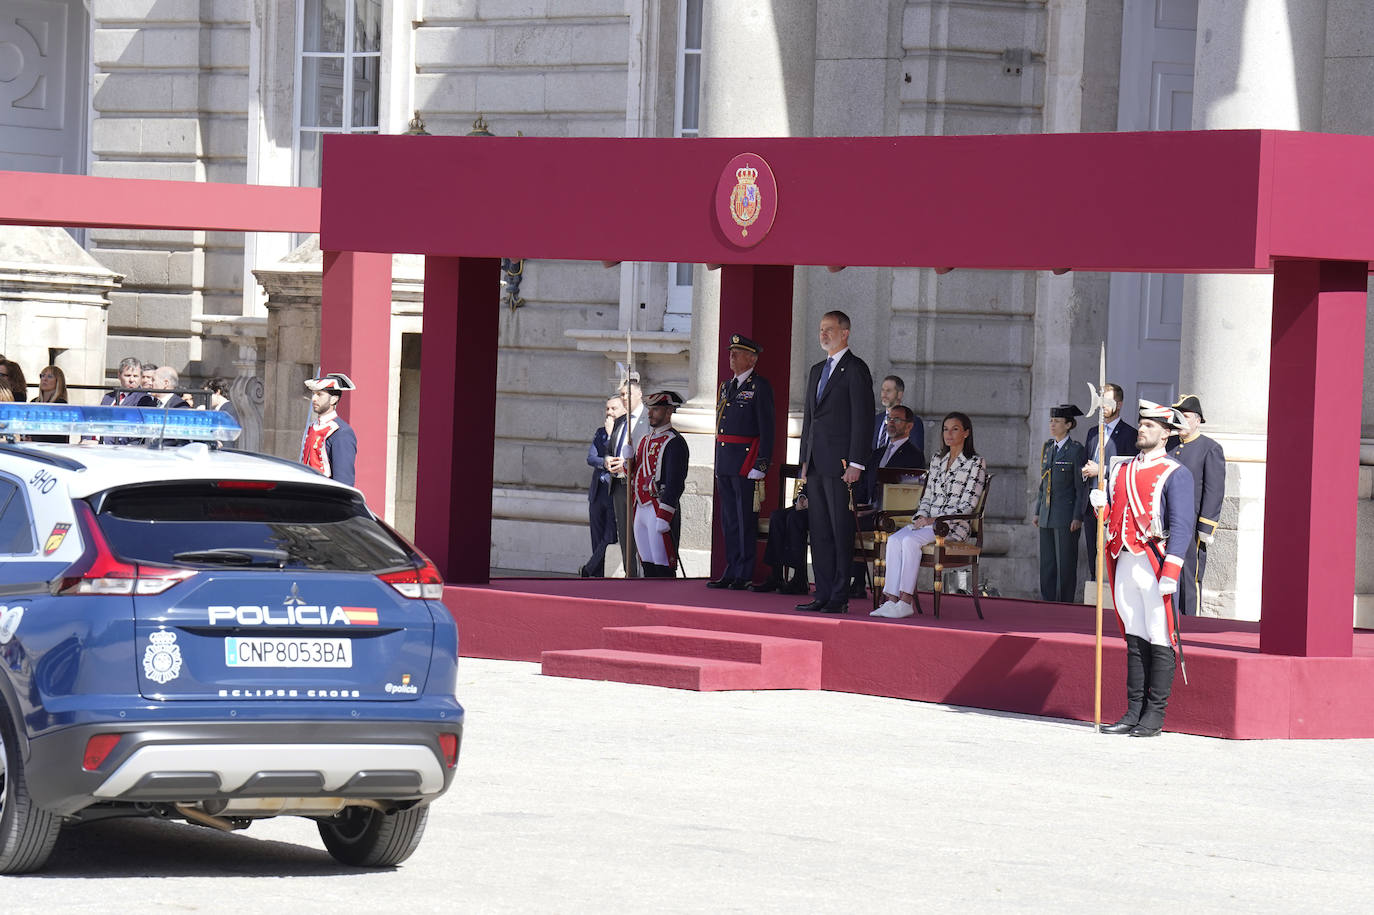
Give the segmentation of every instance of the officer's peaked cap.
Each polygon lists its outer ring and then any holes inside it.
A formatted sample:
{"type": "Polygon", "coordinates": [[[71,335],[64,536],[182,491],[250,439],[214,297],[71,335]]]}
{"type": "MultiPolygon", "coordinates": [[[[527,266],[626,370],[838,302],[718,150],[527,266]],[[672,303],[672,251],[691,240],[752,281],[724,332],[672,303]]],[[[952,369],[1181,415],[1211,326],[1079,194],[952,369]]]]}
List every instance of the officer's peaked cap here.
{"type": "Polygon", "coordinates": [[[757,355],[761,352],[761,348],[758,343],[740,334],[733,334],[730,339],[729,349],[738,349],[753,353],[757,355]]]}

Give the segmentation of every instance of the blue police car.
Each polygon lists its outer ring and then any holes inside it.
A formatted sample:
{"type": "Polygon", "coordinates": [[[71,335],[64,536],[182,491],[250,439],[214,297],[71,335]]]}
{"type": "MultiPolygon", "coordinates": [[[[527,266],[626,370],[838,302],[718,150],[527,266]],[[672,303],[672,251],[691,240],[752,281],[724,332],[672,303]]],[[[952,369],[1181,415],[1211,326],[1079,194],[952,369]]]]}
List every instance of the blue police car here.
{"type": "Polygon", "coordinates": [[[368,510],[360,493],[295,463],[216,447],[239,433],[226,414],[209,411],[0,403],[0,459],[0,873],[28,872],[44,865],[62,828],[109,817],[143,816],[183,820],[224,830],[243,829],[257,819],[288,814],[313,818],[329,853],[350,866],[390,866],[408,858],[422,838],[429,804],[451,785],[461,742],[463,710],[456,698],[457,635],[435,566],[368,510]],[[26,443],[22,439],[54,434],[152,442],[126,445],[26,443]]]}

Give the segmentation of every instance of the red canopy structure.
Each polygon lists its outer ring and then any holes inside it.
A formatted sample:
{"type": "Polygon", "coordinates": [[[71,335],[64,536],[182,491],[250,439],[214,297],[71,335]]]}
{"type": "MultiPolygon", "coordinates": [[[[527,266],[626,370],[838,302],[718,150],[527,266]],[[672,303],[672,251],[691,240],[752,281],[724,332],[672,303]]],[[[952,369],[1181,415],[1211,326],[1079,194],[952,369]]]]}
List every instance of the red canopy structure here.
{"type": "MultiPolygon", "coordinates": [[[[1311,435],[1269,439],[1261,648],[1271,654],[1350,657],[1360,405],[1367,275],[1374,256],[1374,138],[1259,131],[904,138],[627,140],[504,138],[328,136],[322,191],[0,172],[0,224],[320,232],[325,264],[321,362],[330,371],[347,371],[360,386],[343,407],[360,438],[358,483],[378,509],[384,504],[388,366],[375,344],[390,337],[390,254],[426,255],[421,409],[426,421],[419,450],[416,539],[453,583],[483,583],[488,576],[498,317],[499,257],[723,264],[720,327],[746,333],[774,352],[790,351],[794,265],[873,265],[948,268],[1275,274],[1269,410],[1274,429],[1301,415],[1311,435]],[[744,153],[773,198],[746,237],[727,208],[744,153]]],[[[778,396],[788,401],[785,373],[778,396]]]]}
{"type": "Polygon", "coordinates": [[[892,138],[658,140],[331,136],[325,141],[321,246],[325,253],[322,361],[361,380],[350,417],[362,443],[360,482],[376,500],[385,441],[385,368],[369,344],[387,335],[390,254],[401,252],[426,255],[421,410],[426,422],[419,450],[415,538],[454,583],[483,583],[488,575],[498,311],[494,299],[501,256],[611,261],[692,262],[723,265],[720,328],[747,333],[773,351],[790,351],[793,265],[860,265],[982,269],[1275,274],[1270,391],[1271,427],[1302,415],[1311,436],[1269,440],[1261,644],[1267,654],[1350,656],[1360,404],[1349,392],[1362,390],[1366,279],[1374,254],[1374,138],[1259,131],[892,138]],[[775,189],[773,208],[748,239],[722,206],[744,153],[775,189]]]}

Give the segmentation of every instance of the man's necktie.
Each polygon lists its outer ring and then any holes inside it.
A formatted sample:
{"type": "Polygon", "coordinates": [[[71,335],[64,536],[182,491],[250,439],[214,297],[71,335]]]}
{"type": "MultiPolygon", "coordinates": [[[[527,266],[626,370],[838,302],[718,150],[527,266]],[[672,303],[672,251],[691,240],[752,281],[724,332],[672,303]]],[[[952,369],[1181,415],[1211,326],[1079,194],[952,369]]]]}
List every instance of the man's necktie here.
{"type": "Polygon", "coordinates": [[[727,387],[727,401],[732,401],[738,392],[739,386],[738,378],[732,378],[727,387]]]}
{"type": "Polygon", "coordinates": [[[833,361],[827,357],[820,379],[817,390],[817,400],[819,400],[822,396],[832,371],[833,361]]]}
{"type": "Polygon", "coordinates": [[[877,447],[887,447],[890,442],[885,420],[880,423],[878,435],[877,447]]]}

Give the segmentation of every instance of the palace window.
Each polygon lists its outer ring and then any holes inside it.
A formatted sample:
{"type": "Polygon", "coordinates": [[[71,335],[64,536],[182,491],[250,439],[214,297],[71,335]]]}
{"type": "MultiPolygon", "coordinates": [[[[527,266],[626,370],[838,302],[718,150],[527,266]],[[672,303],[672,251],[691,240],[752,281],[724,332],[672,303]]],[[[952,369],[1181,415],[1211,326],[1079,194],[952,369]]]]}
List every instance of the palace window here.
{"type": "MultiPolygon", "coordinates": [[[[674,135],[678,137],[697,137],[699,129],[702,40],[703,0],[681,0],[679,8],[675,127],[674,135]]],[[[691,324],[692,274],[694,265],[687,263],[669,264],[668,302],[664,320],[664,331],[689,331],[691,324]]]]}
{"type": "Polygon", "coordinates": [[[379,84],[381,57],[382,0],[301,0],[298,8],[295,143],[297,170],[296,179],[299,186],[319,186],[323,135],[331,133],[377,133],[379,124],[379,84]]]}

